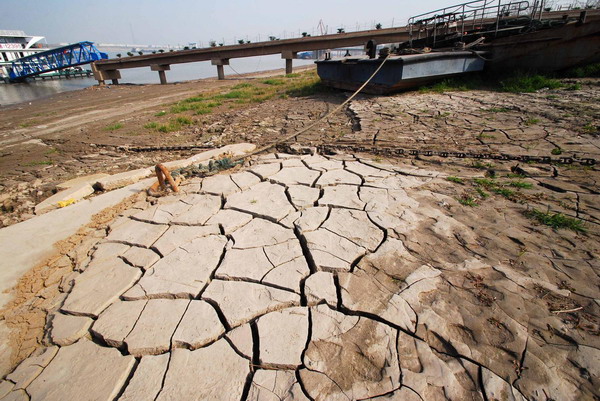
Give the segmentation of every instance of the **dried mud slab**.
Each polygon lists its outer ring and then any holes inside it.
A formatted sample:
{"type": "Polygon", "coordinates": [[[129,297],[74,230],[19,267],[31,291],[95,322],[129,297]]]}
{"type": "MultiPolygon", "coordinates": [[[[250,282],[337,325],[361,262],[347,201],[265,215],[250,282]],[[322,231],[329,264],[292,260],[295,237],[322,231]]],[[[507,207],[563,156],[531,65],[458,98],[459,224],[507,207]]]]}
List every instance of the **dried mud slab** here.
{"type": "MultiPolygon", "coordinates": [[[[48,286],[59,294],[34,331],[44,346],[25,360],[0,383],[0,389],[8,399],[66,399],[83,397],[81,388],[89,388],[102,399],[117,399],[348,400],[461,400],[592,399],[599,396],[600,312],[598,285],[598,227],[592,223],[594,193],[587,185],[559,185],[567,195],[555,198],[551,177],[531,179],[532,187],[514,189],[514,199],[475,184],[473,179],[492,180],[479,169],[461,179],[448,180],[448,168],[441,165],[402,164],[350,155],[297,155],[278,153],[254,158],[247,169],[182,183],[182,193],[132,207],[70,252],[60,277],[47,277],[48,286]],[[569,199],[579,199],[580,211],[572,210],[566,216],[585,219],[585,232],[548,227],[527,216],[526,211],[542,202],[553,208],[564,207],[569,199]],[[465,204],[465,194],[477,194],[476,187],[487,194],[474,206],[465,204]],[[301,172],[295,182],[290,170],[301,172]]],[[[510,167],[497,166],[495,181],[510,182],[510,167]]]]}

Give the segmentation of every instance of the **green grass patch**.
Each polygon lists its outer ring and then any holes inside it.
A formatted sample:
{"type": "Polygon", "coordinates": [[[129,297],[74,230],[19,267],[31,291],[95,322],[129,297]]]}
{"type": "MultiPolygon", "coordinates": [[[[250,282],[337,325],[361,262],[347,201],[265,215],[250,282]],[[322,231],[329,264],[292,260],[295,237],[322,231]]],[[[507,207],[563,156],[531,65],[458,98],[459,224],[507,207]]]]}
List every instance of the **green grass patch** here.
{"type": "Polygon", "coordinates": [[[501,81],[500,82],[501,89],[506,92],[515,93],[532,93],[544,88],[555,89],[562,87],[561,81],[538,74],[534,75],[519,73],[512,77],[507,78],[501,81]]]}
{"type": "Polygon", "coordinates": [[[149,129],[157,129],[159,126],[160,125],[156,122],[151,122],[144,125],[144,128],[149,129]]]}
{"type": "Polygon", "coordinates": [[[302,82],[296,85],[294,85],[290,88],[286,90],[285,95],[293,97],[303,97],[312,96],[323,93],[329,93],[334,90],[324,85],[318,80],[315,81],[310,81],[302,82]]]}
{"type": "Polygon", "coordinates": [[[190,125],[193,123],[192,120],[186,117],[177,117],[176,120],[177,123],[183,126],[184,125],[190,125]]]}
{"type": "Polygon", "coordinates": [[[560,213],[542,212],[536,209],[532,209],[525,212],[526,216],[535,220],[554,229],[569,229],[576,232],[586,232],[586,229],[582,221],[578,219],[566,216],[560,213]]]}
{"type": "Polygon", "coordinates": [[[154,114],[155,117],[160,117],[165,115],[168,113],[165,111],[161,111],[154,114]]]}
{"type": "Polygon", "coordinates": [[[600,63],[597,63],[584,66],[571,69],[567,71],[564,75],[567,77],[577,78],[596,77],[600,77],[600,63]]]}
{"type": "Polygon", "coordinates": [[[197,95],[199,96],[196,96],[183,100],[184,103],[193,103],[200,102],[206,99],[201,95],[197,95]]]}
{"type": "Polygon", "coordinates": [[[490,188],[491,191],[504,197],[509,199],[513,197],[515,193],[514,191],[507,188],[499,187],[490,188]]]}
{"type": "Polygon", "coordinates": [[[461,178],[454,176],[449,176],[445,179],[448,181],[460,184],[463,184],[464,182],[461,178]]]}
{"type": "Polygon", "coordinates": [[[109,125],[104,129],[111,131],[117,130],[123,128],[123,125],[124,124],[116,122],[118,123],[114,123],[109,125]]]}
{"type": "Polygon", "coordinates": [[[490,195],[486,192],[480,187],[475,187],[476,191],[481,198],[483,199],[487,199],[490,195]]]}
{"type": "Polygon", "coordinates": [[[274,79],[270,78],[272,79],[266,79],[260,82],[264,83],[262,84],[271,85],[284,85],[285,83],[283,80],[279,79],[274,79]]]}
{"type": "Polygon", "coordinates": [[[232,87],[232,89],[236,90],[240,89],[249,88],[253,87],[253,85],[249,83],[241,83],[232,87]]]}
{"type": "Polygon", "coordinates": [[[591,123],[589,123],[584,126],[583,127],[583,132],[587,134],[595,134],[599,132],[600,131],[599,127],[591,123]]]}
{"type": "Polygon", "coordinates": [[[493,180],[482,178],[477,178],[473,180],[476,185],[481,186],[487,188],[495,187],[498,184],[493,180]]]}
{"type": "Polygon", "coordinates": [[[582,88],[581,84],[577,83],[573,84],[572,84],[565,87],[566,90],[574,91],[577,90],[581,90],[582,88]]]}
{"type": "Polygon", "coordinates": [[[43,161],[36,161],[25,163],[24,166],[32,167],[36,166],[49,165],[53,165],[54,163],[54,161],[50,160],[45,160],[43,161]]]}
{"type": "Polygon", "coordinates": [[[527,176],[523,174],[515,173],[509,173],[505,176],[508,178],[526,178],[527,176]]]}
{"type": "Polygon", "coordinates": [[[555,148],[551,150],[551,154],[554,155],[558,155],[562,154],[562,150],[559,148],[555,148]]]}
{"type": "Polygon", "coordinates": [[[525,121],[525,125],[529,126],[537,124],[541,121],[540,120],[536,118],[530,118],[525,121]]]}
{"type": "Polygon", "coordinates": [[[530,183],[525,182],[521,181],[512,181],[507,184],[507,185],[512,187],[525,189],[529,189],[533,188],[533,185],[530,183]]]}
{"type": "Polygon", "coordinates": [[[291,74],[287,74],[286,73],[285,78],[295,78],[300,77],[300,74],[296,73],[289,73],[291,74]]]}
{"type": "Polygon", "coordinates": [[[478,204],[474,198],[470,196],[466,195],[465,195],[462,197],[457,199],[457,200],[460,204],[464,206],[473,207],[478,206],[478,204]]]}

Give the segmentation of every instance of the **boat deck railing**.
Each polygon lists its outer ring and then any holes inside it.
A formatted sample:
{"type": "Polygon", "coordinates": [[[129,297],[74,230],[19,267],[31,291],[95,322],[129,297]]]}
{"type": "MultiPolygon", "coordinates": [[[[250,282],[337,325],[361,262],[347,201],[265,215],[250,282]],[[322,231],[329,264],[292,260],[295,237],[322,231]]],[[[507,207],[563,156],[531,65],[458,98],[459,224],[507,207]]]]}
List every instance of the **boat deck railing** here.
{"type": "Polygon", "coordinates": [[[481,30],[492,31],[495,36],[502,28],[502,22],[509,19],[517,19],[525,16],[529,20],[541,18],[544,7],[544,0],[537,0],[532,4],[528,1],[484,0],[475,0],[421,14],[410,18],[408,22],[409,40],[411,48],[414,40],[429,38],[429,44],[434,47],[439,40],[445,40],[450,34],[458,41],[462,41],[465,35],[481,30]]]}

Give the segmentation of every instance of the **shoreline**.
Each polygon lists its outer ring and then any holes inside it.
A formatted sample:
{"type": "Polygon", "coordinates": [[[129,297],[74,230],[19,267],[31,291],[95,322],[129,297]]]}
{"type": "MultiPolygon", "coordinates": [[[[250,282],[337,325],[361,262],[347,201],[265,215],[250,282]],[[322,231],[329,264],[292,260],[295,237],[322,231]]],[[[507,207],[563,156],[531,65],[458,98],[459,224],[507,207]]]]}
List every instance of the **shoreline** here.
{"type": "MultiPolygon", "coordinates": [[[[41,100],[44,100],[64,93],[75,92],[88,89],[95,86],[100,86],[95,79],[94,81],[92,74],[91,78],[94,83],[89,86],[62,91],[43,96],[30,100],[14,103],[0,104],[0,111],[16,106],[20,106],[41,100]]],[[[256,72],[246,73],[233,73],[227,76],[225,80],[262,78],[279,75],[280,73],[285,71],[285,68],[276,68],[278,69],[273,69],[256,72]]],[[[167,85],[191,83],[196,83],[204,81],[218,79],[216,74],[210,77],[187,80],[182,80],[170,82],[167,85]]],[[[117,85],[128,86],[136,86],[159,85],[161,83],[135,83],[121,82],[117,85]]],[[[300,66],[294,67],[294,71],[300,72],[317,67],[314,65],[304,65],[300,66]]],[[[33,82],[27,82],[27,84],[32,84],[48,82],[52,82],[54,80],[38,80],[33,82]]],[[[9,85],[20,85],[18,84],[12,84],[1,82],[2,84],[9,85]]],[[[81,77],[81,79],[90,79],[90,77],[81,77]]],[[[106,84],[106,86],[115,86],[111,84],[106,84]]],[[[78,79],[78,77],[72,79],[78,79]]]]}

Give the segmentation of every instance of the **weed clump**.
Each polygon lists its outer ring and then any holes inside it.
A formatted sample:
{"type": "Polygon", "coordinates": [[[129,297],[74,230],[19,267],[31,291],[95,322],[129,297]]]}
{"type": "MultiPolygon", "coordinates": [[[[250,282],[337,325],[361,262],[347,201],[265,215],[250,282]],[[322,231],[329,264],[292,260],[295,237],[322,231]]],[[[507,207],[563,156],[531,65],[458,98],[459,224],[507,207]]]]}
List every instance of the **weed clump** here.
{"type": "Polygon", "coordinates": [[[123,124],[118,122],[109,125],[105,128],[106,130],[111,131],[117,130],[123,127],[123,124]]]}
{"type": "Polygon", "coordinates": [[[459,184],[463,184],[464,182],[461,178],[454,176],[449,176],[445,179],[448,181],[453,182],[459,184]]]}
{"type": "Polygon", "coordinates": [[[478,205],[478,204],[474,198],[470,196],[465,194],[460,198],[457,199],[460,204],[464,206],[473,207],[479,206],[478,205]]]}
{"type": "Polygon", "coordinates": [[[557,89],[562,87],[561,81],[538,74],[534,75],[526,74],[519,74],[505,79],[499,82],[503,91],[513,93],[532,93],[544,88],[551,89],[557,89]]]}
{"type": "Polygon", "coordinates": [[[594,77],[600,77],[600,63],[597,63],[584,66],[571,69],[567,71],[564,75],[567,77],[577,78],[594,77]]]}
{"type": "Polygon", "coordinates": [[[576,232],[587,232],[582,221],[578,219],[566,216],[561,213],[542,212],[536,209],[532,209],[525,212],[526,216],[535,220],[544,225],[546,225],[555,229],[569,229],[576,232]]]}

